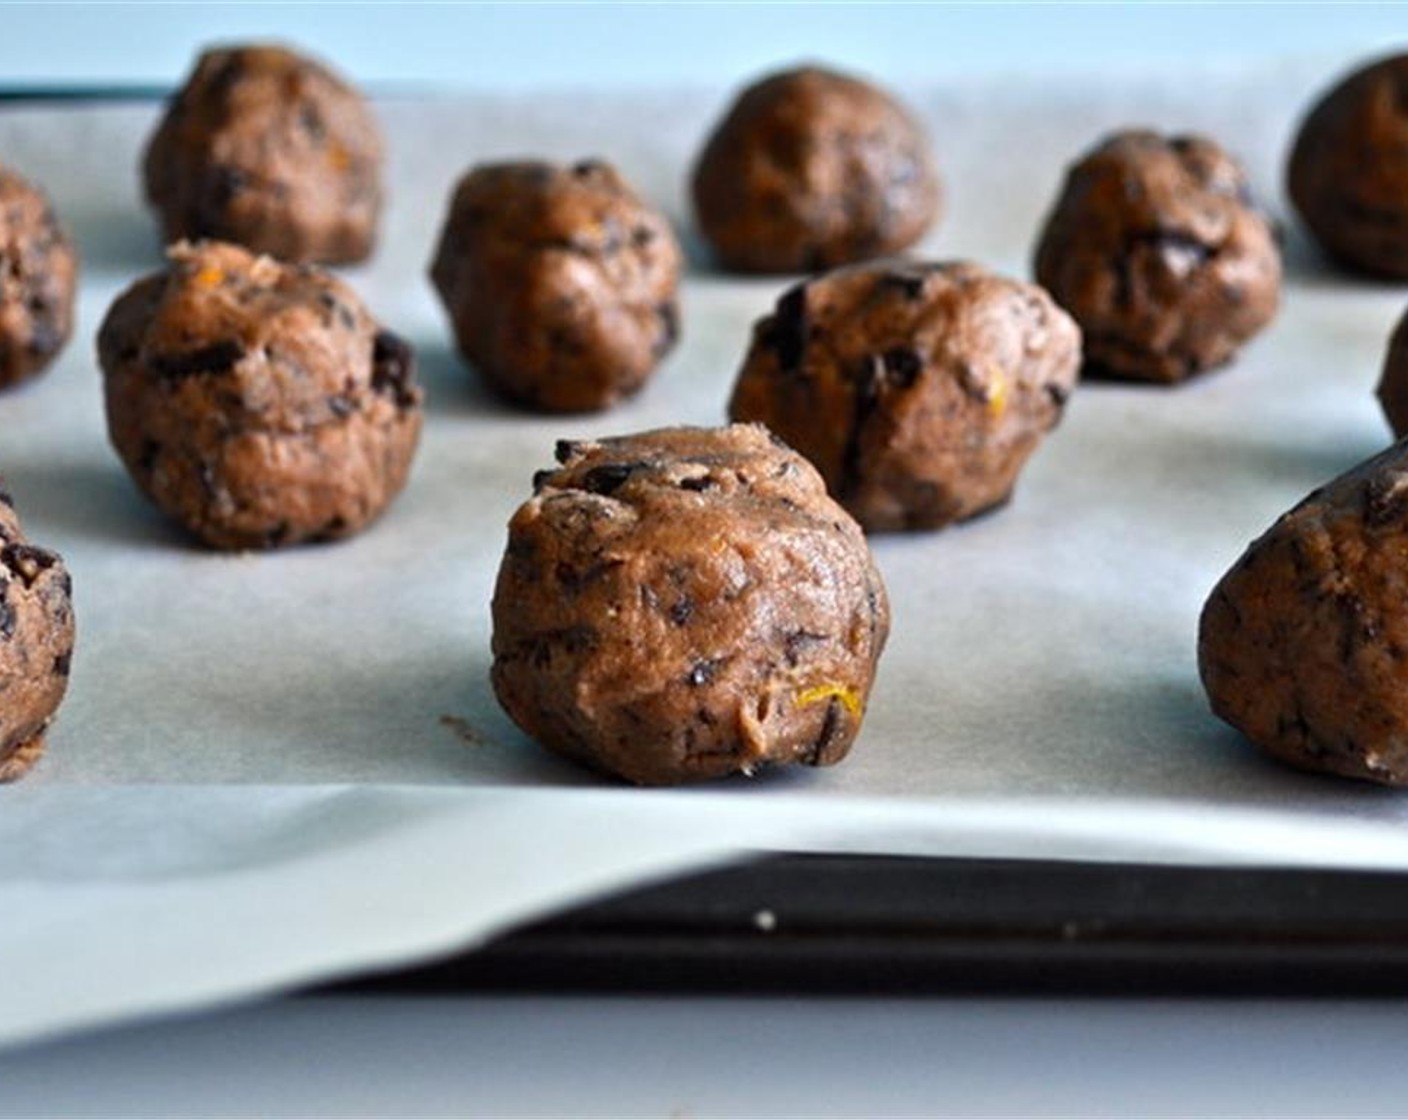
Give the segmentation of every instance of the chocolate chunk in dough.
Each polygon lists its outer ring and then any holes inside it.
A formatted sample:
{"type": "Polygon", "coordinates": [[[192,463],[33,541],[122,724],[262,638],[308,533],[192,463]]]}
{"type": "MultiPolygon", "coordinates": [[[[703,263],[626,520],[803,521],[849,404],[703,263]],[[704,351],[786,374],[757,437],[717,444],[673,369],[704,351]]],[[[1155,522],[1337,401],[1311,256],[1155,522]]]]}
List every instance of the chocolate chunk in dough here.
{"type": "Polygon", "coordinates": [[[842,268],[792,288],[779,299],[773,314],[759,321],[729,406],[731,419],[762,422],[815,463],[833,494],[867,530],[932,529],[972,516],[1007,500],[1019,471],[1047,431],[1058,422],[1078,374],[1081,332],[1039,287],[1002,278],[970,263],[931,264],[897,260],[842,268]]]}
{"type": "Polygon", "coordinates": [[[1287,172],[1289,196],[1313,237],[1328,254],[1346,268],[1391,278],[1408,278],[1408,54],[1399,54],[1363,67],[1343,78],[1314,105],[1298,129],[1287,172]]]}
{"type": "Polygon", "coordinates": [[[349,536],[377,516],[404,487],[421,426],[421,394],[414,381],[410,346],[380,326],[346,284],[314,267],[286,265],[226,243],[180,243],[169,251],[169,270],[141,280],[113,303],[98,338],[111,441],[139,487],[163,510],[213,548],[254,549],[349,536]]]}
{"type": "Polygon", "coordinates": [[[1279,297],[1281,262],[1272,224],[1253,204],[1242,168],[1212,141],[1199,136],[1162,137],[1149,131],[1126,131],[1109,137],[1072,167],[1036,251],[1035,277],[1081,325],[1088,372],[1128,380],[1174,383],[1224,363],[1275,316],[1279,297]]]}
{"type": "Polygon", "coordinates": [[[70,578],[59,555],[27,542],[7,492],[0,488],[0,782],[15,780],[27,772],[43,753],[45,733],[66,692],[75,637],[70,578]]]}
{"type": "Polygon", "coordinates": [[[679,331],[678,286],[682,254],[666,220],[637,197],[622,177],[608,164],[591,159],[566,168],[540,162],[487,165],[473,169],[458,183],[430,273],[450,316],[461,354],[493,388],[520,405],[547,412],[577,412],[604,409],[639,390],[677,339],[679,331]]]}
{"type": "Polygon", "coordinates": [[[147,199],[159,216],[166,241],[205,238],[225,240],[287,260],[344,263],[362,260],[372,252],[381,202],[382,139],[364,97],[320,63],[276,46],[238,46],[207,50],[170,105],[146,151],[144,169],[147,199]]]}
{"type": "Polygon", "coordinates": [[[32,378],[47,369],[71,335],[78,266],[77,252],[42,191],[12,171],[0,166],[0,390],[32,378]]]}
{"type": "Polygon", "coordinates": [[[638,784],[663,785],[708,779],[776,764],[830,765],[845,756],[859,729],[890,620],[886,592],[859,527],[829,497],[810,464],[753,424],[723,429],[669,429],[608,440],[559,444],[559,468],[539,473],[533,497],[513,516],[493,602],[493,683],[501,703],[517,724],[549,750],[638,784]]]}
{"type": "Polygon", "coordinates": [[[889,95],[862,80],[810,66],[772,75],[745,89],[707,141],[693,174],[693,199],[700,229],[722,267],[731,271],[765,273],[815,271],[900,251],[917,241],[934,222],[939,211],[941,188],[929,142],[919,125],[889,95]]]}
{"type": "Polygon", "coordinates": [[[1266,752],[1293,765],[1397,786],[1408,785],[1408,565],[1408,444],[1400,443],[1311,494],[1253,543],[1214,589],[1202,612],[1198,651],[1201,676],[1214,712],[1266,752]]]}

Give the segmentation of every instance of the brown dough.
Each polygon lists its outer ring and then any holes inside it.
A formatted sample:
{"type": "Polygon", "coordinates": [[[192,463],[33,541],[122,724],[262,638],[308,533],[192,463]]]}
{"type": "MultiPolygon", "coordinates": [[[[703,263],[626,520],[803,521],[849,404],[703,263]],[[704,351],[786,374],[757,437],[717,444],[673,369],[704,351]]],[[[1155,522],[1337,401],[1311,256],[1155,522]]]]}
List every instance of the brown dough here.
{"type": "Polygon", "coordinates": [[[773,314],[759,321],[729,406],[731,419],[762,422],[816,464],[832,493],[868,530],[929,529],[969,517],[1007,500],[1019,471],[1047,431],[1056,425],[1078,375],[1081,332],[1039,287],[1002,278],[970,263],[929,264],[897,260],[843,268],[793,287],[779,299],[773,314]]]}
{"type": "Polygon", "coordinates": [[[1341,264],[1352,269],[1392,278],[1408,277],[1408,101],[1408,54],[1399,54],[1360,68],[1342,79],[1315,104],[1299,128],[1288,167],[1287,182],[1290,198],[1319,246],[1341,264]]]}
{"type": "Polygon", "coordinates": [[[832,500],[811,466],[759,427],[738,425],[723,429],[671,429],[597,442],[564,442],[557,447],[561,467],[536,476],[534,496],[514,515],[493,601],[493,683],[500,701],[518,725],[547,748],[580,762],[639,784],[662,785],[707,779],[775,764],[830,765],[844,757],[858,731],[890,620],[887,596],[860,529],[832,500]]]}
{"type": "Polygon", "coordinates": [[[745,89],[707,141],[693,174],[693,198],[700,228],[722,267],[733,271],[775,273],[819,270],[903,250],[918,240],[937,218],[942,192],[932,153],[921,127],[890,96],[864,81],[811,66],[772,75],[745,89]]]}
{"type": "Polygon", "coordinates": [[[591,159],[566,168],[538,162],[485,165],[471,171],[458,184],[432,267],[432,278],[449,313],[462,355],[497,390],[520,405],[551,412],[601,410],[638,391],[679,336],[678,285],[682,254],[666,220],[640,200],[612,166],[591,159]]]}
{"type": "Polygon", "coordinates": [[[1212,141],[1198,136],[1163,137],[1148,131],[1127,131],[1110,136],[1073,167],[1041,237],[1036,254],[1035,277],[1082,326],[1087,370],[1098,375],[1170,384],[1227,362],[1239,347],[1271,321],[1278,306],[1281,264],[1272,224],[1254,207],[1242,168],[1212,141]]]}
{"type": "Polygon", "coordinates": [[[159,215],[166,241],[203,238],[226,240],[287,260],[347,263],[365,259],[373,248],[381,201],[382,140],[371,111],[361,95],[321,64],[278,46],[244,46],[207,50],[169,107],[147,149],[144,165],[147,199],[159,215]]]}
{"type": "Polygon", "coordinates": [[[1292,765],[1395,785],[1408,785],[1408,566],[1408,444],[1400,443],[1311,494],[1251,545],[1213,591],[1202,613],[1199,640],[1199,668],[1214,712],[1268,753],[1292,765]]]}
{"type": "Polygon", "coordinates": [[[1377,391],[1379,401],[1396,439],[1400,439],[1408,434],[1408,313],[1405,313],[1398,323],[1390,339],[1377,391]]]}
{"type": "Polygon", "coordinates": [[[71,604],[71,580],[59,555],[26,542],[9,494],[0,488],[0,782],[12,781],[27,772],[42,754],[47,729],[67,690],[76,627],[71,604]]]}
{"type": "Polygon", "coordinates": [[[0,166],[0,272],[0,390],[26,380],[47,369],[71,335],[78,264],[76,251],[43,192],[14,172],[0,166]]]}
{"type": "Polygon", "coordinates": [[[350,536],[379,514],[405,484],[421,425],[421,393],[414,383],[414,360],[409,346],[375,322],[356,295],[338,279],[310,266],[290,266],[220,242],[173,246],[168,270],[141,280],[113,303],[98,339],[111,441],[138,485],[156,504],[211,546],[231,549],[267,547],[350,536]]]}

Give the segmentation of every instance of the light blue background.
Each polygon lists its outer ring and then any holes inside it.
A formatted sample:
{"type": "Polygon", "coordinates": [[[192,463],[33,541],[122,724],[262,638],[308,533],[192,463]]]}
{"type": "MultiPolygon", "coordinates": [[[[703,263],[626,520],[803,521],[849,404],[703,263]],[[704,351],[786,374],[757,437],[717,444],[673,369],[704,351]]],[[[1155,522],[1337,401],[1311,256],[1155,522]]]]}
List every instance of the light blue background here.
{"type": "Polygon", "coordinates": [[[1214,66],[1274,56],[1336,56],[1408,45],[1408,5],[1398,4],[714,4],[424,4],[418,3],[4,4],[0,52],[0,85],[95,83],[173,84],[184,74],[198,45],[216,39],[282,38],[320,54],[360,81],[383,84],[428,82],[507,91],[549,87],[728,84],[775,63],[811,56],[890,80],[927,81],[979,73],[1092,70],[1121,73],[1180,60],[1214,66]]]}

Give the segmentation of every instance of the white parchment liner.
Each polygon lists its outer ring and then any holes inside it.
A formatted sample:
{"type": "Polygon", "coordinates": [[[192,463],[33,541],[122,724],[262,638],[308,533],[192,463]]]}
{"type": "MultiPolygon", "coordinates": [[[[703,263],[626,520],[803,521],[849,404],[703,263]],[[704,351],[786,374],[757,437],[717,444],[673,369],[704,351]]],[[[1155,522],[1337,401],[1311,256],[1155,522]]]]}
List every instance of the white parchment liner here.
{"type": "MultiPolygon", "coordinates": [[[[0,112],[0,156],[48,187],[85,255],[78,334],[57,368],[38,384],[0,398],[0,462],[33,539],[63,552],[73,573],[81,633],[71,692],[40,769],[0,800],[0,1041],[255,993],[449,950],[602,891],[759,850],[830,850],[1408,868],[1408,798],[1390,791],[1298,774],[1264,761],[1208,713],[1195,675],[1195,619],[1206,592],[1249,540],[1302,494],[1388,442],[1371,390],[1404,291],[1331,275],[1292,233],[1288,282],[1281,318],[1233,367],[1176,390],[1085,384],[1004,510],[954,531],[876,540],[896,622],[862,738],[843,767],[669,793],[619,789],[543,754],[499,714],[488,685],[488,602],[508,517],[558,438],[609,434],[679,422],[718,423],[753,319],[767,309],[786,281],[724,278],[695,263],[684,293],[684,341],[643,396],[607,416],[543,419],[510,411],[483,394],[459,365],[424,274],[452,180],[470,162],[511,156],[608,157],[683,226],[688,162],[727,94],[721,89],[650,97],[561,94],[525,99],[451,98],[381,103],[393,159],[392,205],[375,262],[345,273],[385,322],[416,344],[429,397],[426,434],[408,492],[371,532],[341,545],[266,555],[214,555],[191,546],[138,497],[106,443],[92,336],[114,294],[158,262],[154,227],[140,205],[135,167],[155,106],[15,107],[0,112]]],[[[1068,161],[1110,128],[1132,123],[1215,134],[1244,159],[1263,198],[1280,212],[1280,160],[1296,115],[1335,67],[1302,66],[1174,76],[1119,88],[1093,80],[995,82],[903,92],[932,130],[948,184],[947,215],[923,248],[931,257],[970,257],[1024,277],[1034,236],[1068,161]]]]}

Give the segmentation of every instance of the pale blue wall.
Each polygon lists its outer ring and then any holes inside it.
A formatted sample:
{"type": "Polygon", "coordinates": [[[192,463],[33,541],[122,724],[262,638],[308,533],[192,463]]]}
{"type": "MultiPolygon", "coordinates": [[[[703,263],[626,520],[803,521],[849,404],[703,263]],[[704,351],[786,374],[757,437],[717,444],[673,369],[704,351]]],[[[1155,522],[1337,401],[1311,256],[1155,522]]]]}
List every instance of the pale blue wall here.
{"type": "Polygon", "coordinates": [[[313,49],[363,82],[435,81],[480,88],[725,82],[783,60],[808,56],[905,81],[981,71],[1100,69],[1135,70],[1181,58],[1215,63],[1273,56],[1335,55],[1408,45],[1408,7],[1401,5],[1188,5],[1166,4],[1085,5],[547,4],[45,4],[0,4],[0,85],[72,81],[173,82],[183,73],[197,44],[217,38],[283,37],[313,49]]]}

